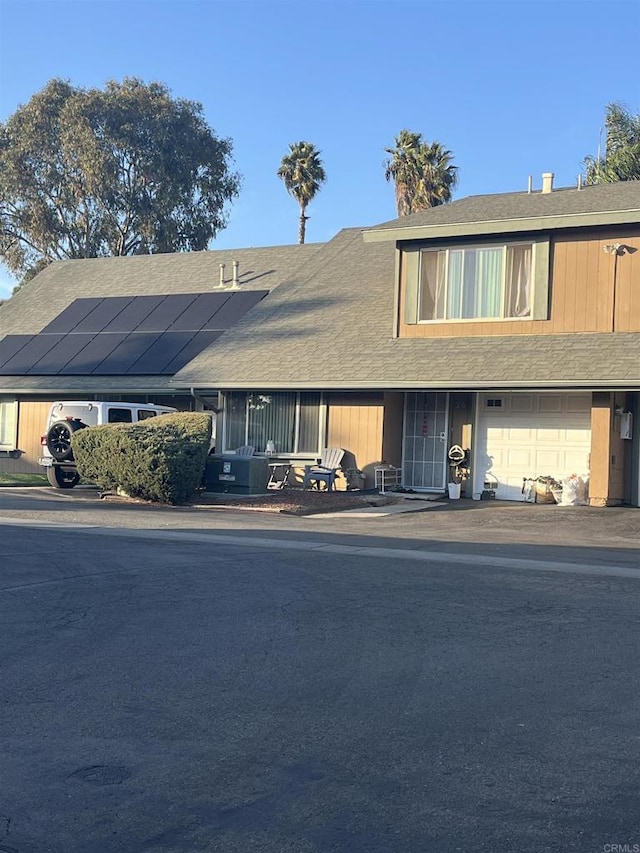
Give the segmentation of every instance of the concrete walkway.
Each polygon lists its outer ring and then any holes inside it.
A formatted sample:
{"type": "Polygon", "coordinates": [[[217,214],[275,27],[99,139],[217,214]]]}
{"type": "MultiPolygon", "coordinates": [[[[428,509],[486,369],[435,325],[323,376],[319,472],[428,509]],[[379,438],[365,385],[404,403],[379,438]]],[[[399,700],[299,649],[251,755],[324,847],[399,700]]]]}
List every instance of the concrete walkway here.
{"type": "Polygon", "coordinates": [[[393,504],[370,506],[336,512],[322,513],[316,513],[315,516],[322,518],[335,518],[343,516],[348,516],[354,518],[379,518],[413,512],[419,512],[428,510],[433,503],[443,501],[440,496],[410,497],[403,498],[397,503],[393,504]]]}

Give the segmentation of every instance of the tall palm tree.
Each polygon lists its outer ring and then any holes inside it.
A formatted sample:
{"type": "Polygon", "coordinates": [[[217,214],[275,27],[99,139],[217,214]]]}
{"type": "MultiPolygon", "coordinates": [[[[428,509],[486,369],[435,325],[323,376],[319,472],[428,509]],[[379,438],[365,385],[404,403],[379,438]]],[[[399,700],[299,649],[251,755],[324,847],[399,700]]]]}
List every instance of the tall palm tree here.
{"type": "Polygon", "coordinates": [[[289,152],[283,157],[277,174],[283,181],[287,192],[295,198],[300,208],[298,243],[302,245],[305,241],[307,216],[306,211],[308,205],[313,199],[326,179],[326,175],[320,157],[320,153],[313,144],[305,141],[289,144],[289,152]]]}
{"type": "Polygon", "coordinates": [[[422,139],[422,135],[405,129],[401,131],[395,139],[395,147],[384,149],[392,157],[385,162],[385,176],[387,181],[393,180],[395,184],[396,202],[398,216],[403,216],[451,201],[453,191],[458,181],[458,167],[452,164],[452,153],[435,140],[432,144],[422,139]]]}
{"type": "Polygon", "coordinates": [[[385,177],[387,181],[393,179],[395,185],[396,203],[398,216],[404,216],[413,212],[413,206],[416,194],[420,171],[418,163],[420,146],[422,139],[421,134],[404,129],[395,137],[395,148],[388,148],[384,150],[393,157],[385,163],[385,177]]]}
{"type": "Polygon", "coordinates": [[[605,119],[606,139],[604,156],[599,150],[596,157],[589,156],[584,159],[587,184],[611,183],[615,182],[640,179],[640,115],[632,115],[630,111],[620,103],[612,103],[608,105],[605,119]]]}

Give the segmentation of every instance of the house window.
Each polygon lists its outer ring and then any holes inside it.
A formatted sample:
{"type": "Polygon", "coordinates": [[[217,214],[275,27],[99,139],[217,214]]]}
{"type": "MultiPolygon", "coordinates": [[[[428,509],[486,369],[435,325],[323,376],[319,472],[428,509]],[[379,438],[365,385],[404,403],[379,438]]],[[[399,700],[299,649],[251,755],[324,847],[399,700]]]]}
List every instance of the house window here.
{"type": "Polygon", "coordinates": [[[419,321],[486,319],[530,318],[532,314],[532,244],[519,244],[454,247],[436,250],[422,250],[420,256],[419,321]]]}
{"type": "Polygon", "coordinates": [[[486,408],[491,409],[502,408],[503,403],[501,398],[488,398],[486,401],[486,408]]]}
{"type": "Polygon", "coordinates": [[[6,398],[0,397],[0,451],[11,451],[17,449],[17,411],[18,405],[14,398],[6,398]]]}
{"type": "Polygon", "coordinates": [[[322,400],[321,394],[316,392],[279,392],[275,393],[243,392],[230,392],[225,395],[224,413],[225,421],[225,450],[231,450],[246,444],[253,445],[258,453],[265,452],[267,441],[273,441],[276,454],[283,455],[306,454],[317,455],[323,443],[321,426],[322,400]]]}

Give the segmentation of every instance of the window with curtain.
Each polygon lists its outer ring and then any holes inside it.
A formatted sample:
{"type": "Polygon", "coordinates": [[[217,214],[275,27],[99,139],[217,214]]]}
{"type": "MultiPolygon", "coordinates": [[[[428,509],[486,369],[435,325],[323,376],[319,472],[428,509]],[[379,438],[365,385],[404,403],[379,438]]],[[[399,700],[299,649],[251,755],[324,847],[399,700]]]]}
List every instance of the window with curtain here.
{"type": "Polygon", "coordinates": [[[17,402],[12,398],[0,398],[0,450],[9,451],[16,449],[17,435],[17,402]]]}
{"type": "Polygon", "coordinates": [[[419,319],[423,321],[487,319],[528,318],[531,314],[532,244],[513,244],[512,245],[461,247],[421,251],[420,263],[419,319]]]}
{"type": "Polygon", "coordinates": [[[245,444],[253,445],[258,453],[264,453],[268,442],[273,442],[276,454],[318,454],[323,443],[321,431],[321,394],[317,392],[279,392],[273,393],[251,392],[230,392],[225,395],[225,450],[232,450],[245,444]]]}

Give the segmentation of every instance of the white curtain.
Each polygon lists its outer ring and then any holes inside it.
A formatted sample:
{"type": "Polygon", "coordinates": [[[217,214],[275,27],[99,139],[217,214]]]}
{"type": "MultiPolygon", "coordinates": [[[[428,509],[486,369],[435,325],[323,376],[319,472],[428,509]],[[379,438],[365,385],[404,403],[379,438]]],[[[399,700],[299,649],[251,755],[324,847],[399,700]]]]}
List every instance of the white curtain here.
{"type": "Polygon", "coordinates": [[[501,316],[502,308],[502,275],[503,253],[502,247],[477,250],[475,290],[476,295],[474,316],[481,318],[495,318],[501,316]]]}
{"type": "Polygon", "coordinates": [[[463,276],[463,264],[465,254],[463,250],[449,250],[448,255],[447,280],[447,309],[446,316],[450,319],[456,319],[464,316],[462,312],[463,276]]]}
{"type": "Polygon", "coordinates": [[[5,450],[12,450],[16,449],[17,404],[15,400],[6,399],[0,401],[0,449],[5,450]]]}
{"type": "Polygon", "coordinates": [[[531,313],[531,283],[532,249],[531,245],[509,246],[507,253],[506,287],[505,300],[505,316],[512,317],[529,317],[531,313]]]}

